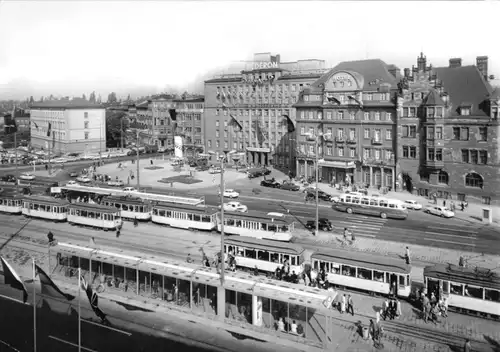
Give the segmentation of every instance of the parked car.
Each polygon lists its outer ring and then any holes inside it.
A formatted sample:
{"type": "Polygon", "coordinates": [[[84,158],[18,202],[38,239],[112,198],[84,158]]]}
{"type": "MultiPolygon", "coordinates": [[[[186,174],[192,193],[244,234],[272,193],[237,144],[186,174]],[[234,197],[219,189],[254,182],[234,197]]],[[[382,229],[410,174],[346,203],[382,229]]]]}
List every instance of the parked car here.
{"type": "Polygon", "coordinates": [[[442,206],[429,206],[425,208],[424,212],[430,214],[439,216],[443,217],[448,218],[454,217],[454,212],[447,208],[442,206]]]}
{"type": "MultiPolygon", "coordinates": [[[[318,190],[318,199],[330,202],[331,200],[332,202],[332,196],[325,192],[324,191],[318,190]]],[[[313,190],[307,193],[307,198],[310,199],[312,199],[311,198],[315,200],[316,196],[316,190],[313,190]]]]}
{"type": "MultiPolygon", "coordinates": [[[[333,226],[329,219],[324,218],[319,218],[318,225],[318,229],[322,231],[333,231],[333,226]]],[[[316,221],[314,220],[308,220],[305,226],[308,229],[312,230],[316,229],[316,221]]]]}
{"type": "Polygon", "coordinates": [[[121,180],[111,180],[107,182],[108,187],[109,186],[118,187],[122,187],[124,186],[124,182],[121,180]]]}
{"type": "Polygon", "coordinates": [[[205,171],[210,169],[211,168],[206,165],[200,165],[202,166],[198,166],[194,169],[197,171],[205,171]]]}
{"type": "Polygon", "coordinates": [[[292,183],[286,182],[282,184],[280,188],[283,190],[294,191],[299,191],[301,187],[292,183]]]}
{"type": "Polygon", "coordinates": [[[76,172],[70,172],[69,175],[71,177],[77,177],[78,175],[78,173],[76,172]]]}
{"type": "Polygon", "coordinates": [[[77,185],[78,183],[76,181],[72,180],[71,180],[66,183],[67,187],[69,185],[77,185]]]}
{"type": "Polygon", "coordinates": [[[76,181],[83,183],[90,183],[92,180],[87,176],[83,176],[83,175],[78,177],[77,176],[76,181]]]}
{"type": "Polygon", "coordinates": [[[1,177],[1,181],[6,182],[16,182],[16,177],[13,175],[6,175],[1,177]]]}
{"type": "Polygon", "coordinates": [[[35,175],[28,173],[24,173],[20,175],[19,178],[23,180],[33,180],[37,177],[35,175]]]}
{"type": "Polygon", "coordinates": [[[414,200],[407,200],[404,202],[407,209],[420,210],[423,208],[422,204],[419,203],[414,200]]]}
{"type": "Polygon", "coordinates": [[[210,174],[214,174],[221,173],[222,171],[220,167],[214,167],[210,169],[209,172],[210,174]]]}
{"type": "MultiPolygon", "coordinates": [[[[232,189],[226,189],[225,191],[224,189],[223,197],[231,198],[231,199],[240,197],[239,196],[239,193],[232,189]]],[[[220,196],[220,191],[219,194],[220,196]]]]}
{"type": "Polygon", "coordinates": [[[137,190],[133,187],[124,187],[123,190],[125,192],[134,192],[137,190]]]}
{"type": "Polygon", "coordinates": [[[264,187],[276,188],[280,188],[281,186],[282,185],[273,178],[271,179],[265,179],[261,181],[260,185],[264,187]]]}
{"type": "MultiPolygon", "coordinates": [[[[248,208],[247,206],[242,204],[239,202],[227,202],[229,203],[224,203],[224,211],[243,212],[248,212],[248,208]]],[[[220,205],[219,208],[220,210],[220,205]]]]}

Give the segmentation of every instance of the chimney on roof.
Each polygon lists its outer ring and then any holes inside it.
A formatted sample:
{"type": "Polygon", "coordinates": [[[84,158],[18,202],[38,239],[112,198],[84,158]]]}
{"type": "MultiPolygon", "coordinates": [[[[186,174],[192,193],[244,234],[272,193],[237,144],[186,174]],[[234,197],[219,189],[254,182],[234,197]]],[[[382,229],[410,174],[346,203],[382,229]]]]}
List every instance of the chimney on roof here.
{"type": "Polygon", "coordinates": [[[405,78],[409,78],[410,76],[410,70],[409,68],[405,68],[404,71],[404,76],[405,78]]]}
{"type": "Polygon", "coordinates": [[[426,65],[426,58],[423,54],[422,51],[420,57],[417,57],[417,60],[418,72],[425,72],[427,66],[426,65]]]}
{"type": "Polygon", "coordinates": [[[486,81],[488,81],[489,77],[488,76],[488,57],[486,56],[478,56],[476,59],[476,65],[478,69],[481,73],[486,81]]]}
{"type": "Polygon", "coordinates": [[[462,65],[462,59],[460,58],[453,58],[449,59],[449,68],[454,68],[461,67],[462,65]]]}
{"type": "Polygon", "coordinates": [[[394,65],[390,65],[388,68],[389,73],[395,78],[396,78],[397,74],[397,73],[399,70],[399,68],[398,67],[394,65]]]}

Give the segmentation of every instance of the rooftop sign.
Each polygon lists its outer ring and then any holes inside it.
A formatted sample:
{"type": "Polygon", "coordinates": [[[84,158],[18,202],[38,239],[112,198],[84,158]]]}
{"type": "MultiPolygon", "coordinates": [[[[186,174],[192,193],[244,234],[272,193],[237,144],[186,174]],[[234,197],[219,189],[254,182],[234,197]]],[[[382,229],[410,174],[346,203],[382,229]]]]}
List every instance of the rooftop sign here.
{"type": "Polygon", "coordinates": [[[253,68],[256,69],[264,69],[279,68],[278,62],[255,62],[253,68]]]}

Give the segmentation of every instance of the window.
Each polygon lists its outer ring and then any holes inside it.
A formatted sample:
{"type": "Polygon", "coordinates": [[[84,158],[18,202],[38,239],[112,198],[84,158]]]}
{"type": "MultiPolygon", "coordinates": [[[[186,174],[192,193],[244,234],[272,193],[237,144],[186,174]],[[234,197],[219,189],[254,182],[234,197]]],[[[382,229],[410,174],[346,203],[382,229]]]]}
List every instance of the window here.
{"type": "Polygon", "coordinates": [[[448,184],[449,180],[449,178],[448,173],[444,172],[445,171],[440,171],[438,175],[438,183],[441,184],[448,184]]]}
{"type": "Polygon", "coordinates": [[[207,147],[210,148],[212,147],[212,142],[213,141],[209,140],[207,142],[207,147]]]}
{"type": "Polygon", "coordinates": [[[305,127],[301,127],[300,130],[300,134],[303,135],[305,134],[305,127]]]}
{"type": "Polygon", "coordinates": [[[408,158],[409,156],[409,147],[407,146],[403,146],[403,158],[408,158]]]}
{"type": "Polygon", "coordinates": [[[469,151],[466,149],[462,149],[462,162],[467,163],[469,163],[469,151]]]}
{"type": "Polygon", "coordinates": [[[485,289],[485,300],[493,301],[496,302],[500,302],[500,291],[491,289],[485,289]]]}
{"type": "Polygon", "coordinates": [[[464,107],[460,108],[460,114],[463,116],[469,116],[471,112],[471,111],[470,107],[464,107]]]}
{"type": "Polygon", "coordinates": [[[416,136],[416,127],[415,125],[411,125],[410,127],[409,125],[409,137],[411,138],[415,138],[416,136]]]}
{"type": "Polygon", "coordinates": [[[218,120],[216,120],[215,126],[218,127],[220,126],[220,121],[218,120]]]}
{"type": "Polygon", "coordinates": [[[344,149],[343,147],[339,147],[338,150],[338,156],[343,157],[344,155],[344,149]]]}
{"type": "Polygon", "coordinates": [[[376,149],[375,152],[375,159],[378,160],[380,159],[380,150],[376,149]]]}
{"type": "Polygon", "coordinates": [[[483,179],[479,174],[475,173],[470,173],[466,175],[465,181],[465,185],[469,187],[482,188],[483,188],[483,179]]]}
{"type": "Polygon", "coordinates": [[[344,115],[343,111],[339,111],[338,114],[338,119],[343,119],[344,115]]]}
{"type": "Polygon", "coordinates": [[[327,155],[331,156],[332,154],[332,147],[327,147],[327,151],[326,149],[327,153],[327,155]]]}
{"type": "Polygon", "coordinates": [[[224,131],[224,138],[228,138],[228,131],[224,131]]]}
{"type": "Polygon", "coordinates": [[[372,280],[372,271],[367,269],[360,268],[359,267],[357,271],[358,277],[359,278],[361,279],[372,280]]]}
{"type": "Polygon", "coordinates": [[[309,119],[313,119],[314,117],[313,111],[309,111],[308,113],[308,117],[309,119]]]}
{"type": "Polygon", "coordinates": [[[375,112],[375,121],[380,121],[380,112],[375,112]]]}
{"type": "Polygon", "coordinates": [[[389,112],[388,111],[385,115],[386,119],[386,121],[391,121],[392,119],[391,113],[389,112]]]}
{"type": "Polygon", "coordinates": [[[228,121],[224,121],[224,128],[227,128],[228,126],[228,121]]]}
{"type": "Polygon", "coordinates": [[[364,137],[365,139],[369,139],[370,137],[370,129],[364,129],[364,137]]]}
{"type": "Polygon", "coordinates": [[[86,140],[89,139],[89,132],[85,132],[84,135],[84,137],[86,140]]]}
{"type": "Polygon", "coordinates": [[[436,127],[436,139],[440,140],[443,139],[443,127],[436,127]]]}
{"type": "Polygon", "coordinates": [[[423,182],[429,182],[429,174],[425,171],[421,171],[420,176],[420,180],[423,182]]]}
{"type": "Polygon", "coordinates": [[[356,155],[356,149],[354,148],[350,148],[350,157],[355,157],[356,155]]]}
{"type": "Polygon", "coordinates": [[[434,138],[434,127],[429,127],[431,126],[427,127],[427,139],[429,139],[433,140],[434,138]]]}
{"type": "Polygon", "coordinates": [[[385,156],[386,160],[391,160],[392,156],[393,156],[392,153],[393,155],[392,151],[388,150],[385,152],[385,156]]]}
{"type": "Polygon", "coordinates": [[[373,100],[373,94],[372,93],[368,93],[366,97],[366,100],[370,101],[373,100]]]}
{"type": "Polygon", "coordinates": [[[220,131],[216,130],[215,133],[215,137],[218,138],[220,137],[220,131]]]}
{"type": "Polygon", "coordinates": [[[218,140],[216,140],[216,148],[220,148],[220,141],[218,140]]]}
{"type": "Polygon", "coordinates": [[[367,148],[363,149],[363,157],[366,159],[370,158],[370,149],[365,149],[367,148]]]}
{"type": "Polygon", "coordinates": [[[461,128],[460,134],[461,140],[469,140],[469,128],[467,127],[463,128],[461,128]]]}
{"type": "Polygon", "coordinates": [[[355,140],[356,136],[355,133],[355,129],[350,129],[349,132],[349,139],[351,140],[355,140]]]}
{"type": "Polygon", "coordinates": [[[434,160],[435,153],[435,149],[433,148],[428,148],[427,151],[427,160],[432,161],[434,160]]]}
{"type": "Polygon", "coordinates": [[[370,118],[369,113],[369,112],[364,112],[364,120],[369,120],[369,116],[370,118]]]}
{"type": "Polygon", "coordinates": [[[349,115],[350,120],[355,120],[355,113],[354,112],[350,112],[349,115]]]}
{"type": "Polygon", "coordinates": [[[391,140],[392,138],[392,130],[388,129],[386,131],[386,140],[391,140]]]}
{"type": "Polygon", "coordinates": [[[333,112],[329,111],[326,113],[326,118],[329,120],[333,119],[332,118],[332,113],[333,112]]]}
{"type": "Polygon", "coordinates": [[[84,118],[88,118],[88,112],[84,112],[84,118]]]}
{"type": "Polygon", "coordinates": [[[487,164],[487,151],[483,150],[479,151],[479,164],[487,164]]]}
{"type": "Polygon", "coordinates": [[[487,127],[479,127],[479,141],[487,141],[487,127]]]}
{"type": "Polygon", "coordinates": [[[478,151],[476,150],[470,150],[470,163],[474,164],[478,164],[478,151]]]}
{"type": "Polygon", "coordinates": [[[453,127],[453,140],[460,140],[460,128],[458,127],[453,127]]]}
{"type": "Polygon", "coordinates": [[[458,284],[451,282],[450,283],[450,293],[456,295],[463,295],[463,286],[462,284],[458,284]]]}
{"type": "Polygon", "coordinates": [[[90,122],[86,121],[84,123],[84,128],[87,129],[88,129],[89,125],[89,123],[90,122]]]}
{"type": "MultiPolygon", "coordinates": [[[[216,109],[215,111],[215,115],[218,116],[219,116],[219,109],[216,109]]],[[[218,125],[217,124],[217,126],[218,126],[218,125]]]]}
{"type": "Polygon", "coordinates": [[[304,95],[304,101],[308,102],[309,100],[309,96],[308,95],[304,95]]]}
{"type": "Polygon", "coordinates": [[[410,158],[414,158],[412,159],[416,158],[416,147],[414,146],[410,146],[410,158]]]}
{"type": "Polygon", "coordinates": [[[443,150],[441,148],[437,148],[435,151],[435,160],[438,161],[442,161],[443,159],[443,150]]]}
{"type": "Polygon", "coordinates": [[[309,147],[309,152],[310,154],[314,154],[314,147],[315,146],[311,145],[309,147]]]}

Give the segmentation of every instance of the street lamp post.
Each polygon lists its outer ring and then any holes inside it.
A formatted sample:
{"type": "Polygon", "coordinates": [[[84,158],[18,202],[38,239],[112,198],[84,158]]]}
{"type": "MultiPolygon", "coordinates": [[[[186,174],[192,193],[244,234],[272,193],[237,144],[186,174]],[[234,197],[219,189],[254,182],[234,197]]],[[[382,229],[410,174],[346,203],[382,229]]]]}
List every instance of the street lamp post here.
{"type": "MultiPolygon", "coordinates": [[[[232,154],[233,154],[237,151],[232,150],[225,155],[221,157],[221,168],[220,191],[221,213],[221,278],[221,285],[225,285],[224,284],[225,258],[224,257],[224,212],[224,182],[225,162],[227,161],[227,157],[232,154]]],[[[213,151],[208,151],[208,154],[213,155],[217,154],[213,151]]]]}
{"type": "Polygon", "coordinates": [[[321,139],[326,139],[326,137],[331,135],[331,133],[327,133],[316,136],[310,133],[306,133],[307,139],[315,141],[315,171],[316,185],[315,190],[316,212],[316,217],[315,236],[318,236],[319,232],[319,194],[318,190],[319,170],[318,160],[319,148],[319,143],[321,139]]]}
{"type": "MultiPolygon", "coordinates": [[[[18,189],[18,182],[19,184],[18,177],[19,177],[18,172],[18,162],[17,143],[17,131],[15,131],[14,134],[14,141],[15,159],[15,170],[16,184],[16,189],[18,189]]],[[[16,126],[14,125],[7,125],[4,127],[12,128],[16,128],[16,126]]]]}
{"type": "MultiPolygon", "coordinates": [[[[140,188],[140,167],[139,140],[139,133],[145,130],[142,130],[136,129],[136,152],[137,176],[137,189],[139,192],[140,188]]],[[[127,130],[127,132],[135,132],[132,130],[127,130]]]]}

